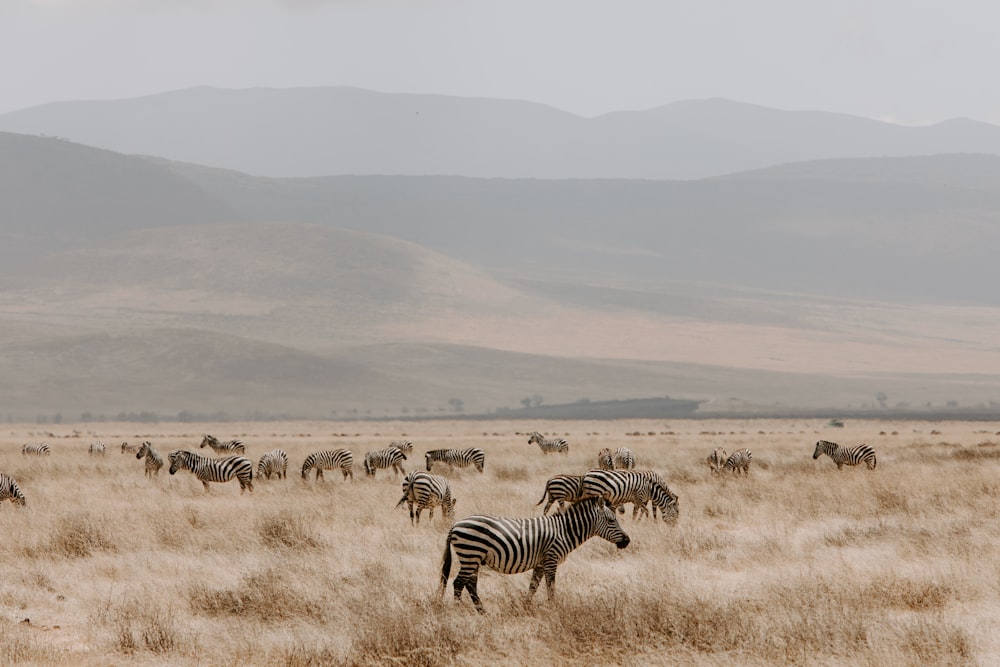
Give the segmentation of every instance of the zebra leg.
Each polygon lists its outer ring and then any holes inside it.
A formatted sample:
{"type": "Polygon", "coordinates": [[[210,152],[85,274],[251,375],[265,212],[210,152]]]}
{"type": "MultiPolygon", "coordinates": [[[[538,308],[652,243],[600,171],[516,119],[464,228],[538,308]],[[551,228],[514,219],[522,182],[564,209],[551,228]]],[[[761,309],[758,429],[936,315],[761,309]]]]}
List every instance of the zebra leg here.
{"type": "Polygon", "coordinates": [[[544,565],[540,565],[534,568],[529,587],[528,595],[531,597],[535,594],[543,576],[544,572],[544,565]]]}
{"type": "Polygon", "coordinates": [[[407,501],[408,503],[409,514],[411,521],[411,526],[414,525],[414,505],[412,501],[407,501]]]}
{"type": "Polygon", "coordinates": [[[202,480],[201,480],[204,486],[204,489],[206,494],[210,493],[210,486],[208,481],[202,480]]]}
{"type": "Polygon", "coordinates": [[[424,507],[422,504],[418,504],[416,511],[416,525],[419,525],[420,517],[420,515],[424,507]]]}
{"type": "Polygon", "coordinates": [[[316,470],[316,478],[315,476],[316,481],[319,481],[324,479],[324,477],[323,472],[321,467],[317,467],[316,470]]]}

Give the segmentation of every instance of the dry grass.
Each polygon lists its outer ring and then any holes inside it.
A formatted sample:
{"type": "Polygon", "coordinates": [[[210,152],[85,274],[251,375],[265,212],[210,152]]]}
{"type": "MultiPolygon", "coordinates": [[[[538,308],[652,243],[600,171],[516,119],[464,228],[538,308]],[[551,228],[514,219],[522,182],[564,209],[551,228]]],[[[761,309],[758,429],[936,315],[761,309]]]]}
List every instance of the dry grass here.
{"type": "Polygon", "coordinates": [[[1000,424],[858,422],[833,432],[824,421],[652,421],[528,423],[160,425],[142,434],[114,425],[99,433],[76,433],[70,425],[43,435],[33,426],[9,426],[0,435],[0,470],[15,477],[28,497],[27,509],[0,505],[0,562],[8,564],[0,584],[0,664],[59,665],[415,665],[764,664],[929,665],[997,664],[1000,642],[993,630],[1000,621],[1000,446],[993,441],[1000,424]],[[389,474],[345,484],[336,474],[323,481],[255,480],[255,492],[240,497],[237,484],[213,485],[209,496],[188,472],[145,479],[142,462],[113,450],[101,459],[87,455],[89,441],[151,440],[161,452],[198,442],[203,432],[246,441],[251,458],[279,446],[289,453],[293,470],[309,452],[328,447],[349,447],[356,457],[403,436],[415,442],[412,470],[429,448],[480,446],[487,454],[485,474],[469,469],[449,473],[458,517],[480,512],[531,517],[549,475],[589,470],[600,447],[628,445],[641,465],[659,470],[680,498],[681,515],[675,525],[622,519],[633,543],[621,552],[597,538],[570,555],[558,573],[556,598],[525,600],[529,577],[482,573],[479,588],[488,614],[475,614],[469,601],[437,596],[445,526],[438,516],[414,529],[405,510],[394,509],[402,481],[389,474]],[[853,444],[866,440],[879,452],[879,468],[838,470],[829,458],[810,459],[817,438],[853,444]],[[703,458],[716,446],[753,449],[750,479],[710,475],[703,458]],[[516,433],[532,430],[566,437],[571,454],[546,456],[516,433]],[[45,439],[54,450],[48,459],[21,457],[20,444],[45,439]]]}

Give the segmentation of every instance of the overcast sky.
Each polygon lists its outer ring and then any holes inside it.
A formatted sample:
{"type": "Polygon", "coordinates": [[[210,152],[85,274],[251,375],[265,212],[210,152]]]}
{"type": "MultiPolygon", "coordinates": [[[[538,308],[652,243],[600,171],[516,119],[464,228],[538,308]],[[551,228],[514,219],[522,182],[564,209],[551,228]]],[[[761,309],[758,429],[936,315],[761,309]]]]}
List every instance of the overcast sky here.
{"type": "Polygon", "coordinates": [[[827,110],[918,125],[963,116],[1000,124],[1000,92],[993,71],[1000,58],[1000,4],[994,2],[898,0],[640,0],[143,0],[0,0],[0,113],[51,101],[131,97],[200,85],[231,88],[351,85],[382,91],[521,99],[539,102],[585,116],[623,109],[645,109],[684,99],[721,97],[783,109],[827,110]]]}

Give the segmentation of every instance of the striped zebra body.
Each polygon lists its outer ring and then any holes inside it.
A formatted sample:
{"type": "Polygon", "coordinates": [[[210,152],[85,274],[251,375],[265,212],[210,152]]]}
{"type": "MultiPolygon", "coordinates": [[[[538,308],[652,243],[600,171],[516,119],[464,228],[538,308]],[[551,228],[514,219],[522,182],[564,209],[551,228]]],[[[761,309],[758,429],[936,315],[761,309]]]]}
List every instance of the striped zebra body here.
{"type": "Polygon", "coordinates": [[[432,450],[425,453],[426,470],[430,472],[434,462],[448,463],[450,471],[455,467],[467,467],[473,464],[481,474],[484,468],[485,455],[482,449],[476,448],[463,449],[465,450],[446,449],[432,450]]]}
{"type": "Polygon", "coordinates": [[[220,455],[245,454],[245,447],[241,440],[233,440],[222,442],[213,436],[205,434],[199,448],[203,448],[207,446],[211,447],[216,455],[220,455]]]}
{"type": "Polygon", "coordinates": [[[172,476],[179,470],[187,470],[193,473],[203,484],[206,492],[209,492],[209,482],[227,482],[235,478],[239,481],[241,496],[246,490],[253,491],[252,477],[253,473],[253,466],[250,460],[242,456],[232,456],[219,459],[204,457],[186,450],[175,450],[168,455],[170,463],[169,472],[172,476]]]}
{"type": "Polygon", "coordinates": [[[429,520],[433,520],[433,514],[435,506],[441,506],[444,520],[449,520],[453,517],[456,500],[452,497],[450,487],[446,478],[421,471],[413,471],[406,475],[402,484],[403,496],[397,504],[397,508],[405,502],[407,502],[412,525],[414,521],[414,505],[416,505],[416,519],[415,524],[419,525],[421,511],[425,508],[429,508],[429,520]]]}
{"type": "Polygon", "coordinates": [[[451,569],[453,548],[459,562],[459,571],[453,582],[455,599],[459,601],[463,590],[467,590],[477,610],[484,613],[477,589],[479,570],[483,565],[505,575],[533,571],[528,594],[535,593],[544,574],[550,599],[553,594],[557,566],[576,548],[593,536],[599,536],[622,549],[631,541],[619,524],[616,513],[603,500],[594,498],[573,504],[566,512],[535,518],[506,518],[491,516],[471,516],[457,522],[451,527],[445,544],[441,579],[441,594],[445,590],[451,569]]]}
{"type": "Polygon", "coordinates": [[[569,445],[565,439],[556,437],[556,438],[547,439],[537,432],[533,432],[529,437],[528,444],[537,443],[543,454],[547,454],[555,452],[564,454],[568,454],[569,450],[569,445]]]}
{"type": "Polygon", "coordinates": [[[131,453],[135,453],[140,449],[140,445],[131,444],[126,441],[121,444],[121,454],[131,453]]]}
{"type": "Polygon", "coordinates": [[[302,465],[301,474],[303,479],[307,479],[310,470],[315,468],[317,481],[323,479],[323,470],[340,469],[345,481],[350,477],[353,482],[353,456],[351,452],[345,449],[337,449],[335,450],[325,450],[309,454],[302,465]]]}
{"type": "Polygon", "coordinates": [[[23,445],[22,450],[22,455],[43,456],[49,456],[51,452],[49,445],[44,443],[28,443],[23,445]]]}
{"type": "Polygon", "coordinates": [[[389,443],[389,447],[395,447],[398,449],[408,457],[412,455],[413,448],[413,444],[411,441],[403,439],[405,440],[394,440],[389,443]]]}
{"type": "Polygon", "coordinates": [[[265,453],[260,459],[258,465],[258,478],[263,478],[270,479],[272,474],[276,475],[278,479],[284,479],[287,477],[288,455],[280,448],[265,453]]]}
{"type": "Polygon", "coordinates": [[[713,474],[717,474],[728,458],[727,451],[723,448],[719,447],[714,449],[712,453],[707,458],[707,462],[713,474]]]}
{"type": "Polygon", "coordinates": [[[136,459],[141,459],[145,457],[145,476],[148,477],[158,474],[164,463],[162,457],[152,446],[150,442],[144,441],[141,445],[136,455],[136,459]]]}
{"type": "Polygon", "coordinates": [[[14,479],[5,474],[0,473],[0,502],[8,499],[14,504],[22,507],[26,506],[26,499],[23,493],[14,479]]]}
{"type": "Polygon", "coordinates": [[[366,476],[374,477],[376,470],[392,468],[395,474],[406,474],[401,463],[407,459],[405,454],[396,447],[392,446],[381,450],[370,451],[365,454],[364,463],[363,465],[366,476]]]}
{"type": "Polygon", "coordinates": [[[95,441],[89,444],[88,453],[92,456],[96,455],[100,456],[104,456],[106,453],[106,446],[104,442],[100,441],[95,441]]]}
{"type": "Polygon", "coordinates": [[[635,458],[633,453],[627,448],[622,447],[613,451],[608,448],[602,449],[598,455],[598,464],[600,469],[605,470],[614,470],[618,469],[631,470],[635,468],[635,458]]]}
{"type": "Polygon", "coordinates": [[[625,511],[620,507],[627,503],[633,503],[633,520],[639,511],[648,516],[647,504],[652,502],[654,519],[656,510],[660,509],[662,520],[667,521],[676,519],[679,514],[678,498],[667,486],[660,475],[651,470],[637,471],[616,470],[612,471],[600,470],[591,470],[583,479],[583,497],[602,497],[620,511],[625,511]]]}
{"type": "Polygon", "coordinates": [[[833,442],[821,440],[816,443],[813,457],[815,461],[822,453],[830,456],[836,464],[839,471],[844,465],[855,466],[863,462],[869,470],[875,469],[877,463],[875,451],[871,446],[863,443],[851,448],[843,447],[833,442]]]}
{"type": "Polygon", "coordinates": [[[749,474],[749,466],[752,459],[752,454],[749,449],[743,448],[734,452],[728,457],[723,465],[724,469],[739,475],[741,470],[747,477],[749,474]]]}
{"type": "Polygon", "coordinates": [[[565,503],[572,503],[582,498],[584,475],[575,475],[561,474],[554,476],[547,480],[543,496],[536,506],[541,504],[548,497],[548,501],[543,509],[543,517],[552,504],[558,502],[558,510],[562,511],[565,503]]]}

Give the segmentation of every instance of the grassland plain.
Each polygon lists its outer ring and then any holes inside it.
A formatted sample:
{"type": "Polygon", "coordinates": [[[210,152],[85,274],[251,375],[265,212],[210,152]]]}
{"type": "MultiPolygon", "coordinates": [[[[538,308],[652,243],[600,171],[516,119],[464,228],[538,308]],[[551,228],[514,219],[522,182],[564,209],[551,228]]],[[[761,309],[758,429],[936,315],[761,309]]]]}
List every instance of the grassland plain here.
{"type": "Polygon", "coordinates": [[[27,497],[27,508],[0,505],[0,664],[59,665],[703,665],[746,664],[862,665],[997,664],[1000,659],[1000,422],[857,422],[833,429],[820,420],[355,423],[333,422],[47,426],[6,424],[0,432],[0,471],[16,478],[27,497]],[[681,500],[676,524],[621,519],[633,542],[622,552],[598,538],[583,544],[558,570],[556,598],[524,600],[530,575],[501,576],[484,570],[478,587],[488,613],[480,617],[468,600],[437,595],[446,527],[439,514],[413,528],[404,509],[395,509],[402,481],[385,470],[366,480],[360,465],[364,452],[404,436],[415,443],[406,470],[422,468],[425,450],[478,446],[486,451],[486,472],[436,470],[451,479],[458,518],[478,512],[534,517],[548,476],[593,468],[600,447],[628,446],[641,467],[658,470],[681,500]],[[176,448],[196,449],[203,433],[244,440],[252,459],[278,446],[291,457],[288,480],[255,480],[255,492],[240,496],[237,483],[213,484],[210,493],[188,472],[145,479],[142,462],[120,452],[121,441],[150,440],[163,455],[176,448]],[[337,473],[303,483],[298,468],[309,451],[345,446],[354,453],[356,480],[345,484],[337,473]],[[820,438],[851,445],[866,441],[878,451],[878,469],[837,468],[828,457],[810,458],[820,438]],[[704,461],[715,446],[753,450],[750,479],[711,475],[704,461]],[[535,430],[569,440],[569,455],[544,454],[526,436],[535,430]],[[22,443],[49,442],[51,457],[22,457],[22,443]],[[88,445],[97,438],[109,444],[106,457],[89,456],[88,445]]]}

